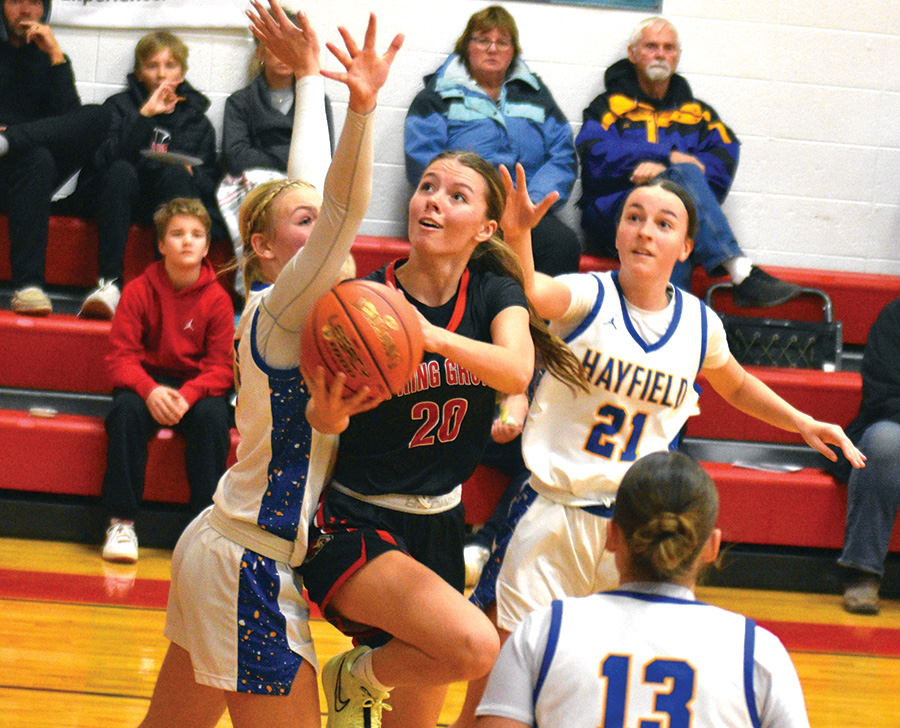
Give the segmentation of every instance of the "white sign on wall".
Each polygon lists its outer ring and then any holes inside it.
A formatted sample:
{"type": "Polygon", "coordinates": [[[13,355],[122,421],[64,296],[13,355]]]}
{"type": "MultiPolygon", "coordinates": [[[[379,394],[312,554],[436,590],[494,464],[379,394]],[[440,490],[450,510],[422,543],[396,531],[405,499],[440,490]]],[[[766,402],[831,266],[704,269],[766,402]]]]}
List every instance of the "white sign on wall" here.
{"type": "Polygon", "coordinates": [[[53,0],[50,22],[55,25],[81,27],[114,28],[247,28],[248,20],[245,11],[251,7],[249,0],[53,0]]]}

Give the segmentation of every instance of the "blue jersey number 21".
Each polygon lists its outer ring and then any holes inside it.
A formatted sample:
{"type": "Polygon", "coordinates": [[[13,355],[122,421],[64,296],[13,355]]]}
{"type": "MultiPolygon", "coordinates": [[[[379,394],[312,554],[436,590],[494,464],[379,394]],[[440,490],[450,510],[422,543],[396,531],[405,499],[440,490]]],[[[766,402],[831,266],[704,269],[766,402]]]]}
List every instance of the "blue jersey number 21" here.
{"type": "MultiPolygon", "coordinates": [[[[664,724],[670,728],[690,728],[692,715],[689,705],[694,696],[695,670],[690,664],[682,660],[677,660],[658,658],[648,663],[644,669],[643,683],[653,685],[661,685],[661,690],[654,693],[653,712],[667,714],[670,719],[666,722],[660,720],[642,719],[638,720],[638,728],[661,728],[664,724]]],[[[631,655],[610,654],[602,661],[600,673],[607,683],[603,728],[625,728],[631,655]]]]}
{"type": "Polygon", "coordinates": [[[620,462],[631,462],[637,459],[638,446],[647,417],[647,413],[636,413],[631,419],[630,423],[626,423],[627,412],[621,408],[610,405],[605,405],[597,411],[597,418],[601,419],[592,429],[585,444],[585,450],[608,459],[612,459],[617,442],[623,435],[627,435],[627,440],[624,447],[618,457],[620,462]]]}

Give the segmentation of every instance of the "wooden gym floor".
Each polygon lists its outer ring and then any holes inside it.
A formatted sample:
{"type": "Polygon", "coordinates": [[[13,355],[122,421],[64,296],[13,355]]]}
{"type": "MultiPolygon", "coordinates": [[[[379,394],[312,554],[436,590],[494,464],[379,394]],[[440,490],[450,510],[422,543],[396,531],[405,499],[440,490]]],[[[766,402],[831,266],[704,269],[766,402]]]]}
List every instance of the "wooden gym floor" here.
{"type": "MultiPolygon", "coordinates": [[[[162,634],[169,573],[170,551],[142,549],[140,562],[134,567],[103,563],[97,546],[0,538],[0,728],[95,728],[137,726],[144,714],[167,643],[162,634]]],[[[705,588],[699,593],[702,599],[751,616],[776,633],[790,650],[801,679],[813,728],[895,728],[900,714],[900,602],[882,601],[882,613],[874,618],[850,615],[842,611],[839,596],[716,588],[705,588]]],[[[321,663],[350,644],[325,622],[314,622],[313,633],[321,663]]],[[[464,685],[453,685],[439,723],[444,726],[453,720],[463,699],[464,685]]],[[[226,715],[218,726],[232,726],[226,715]]]]}

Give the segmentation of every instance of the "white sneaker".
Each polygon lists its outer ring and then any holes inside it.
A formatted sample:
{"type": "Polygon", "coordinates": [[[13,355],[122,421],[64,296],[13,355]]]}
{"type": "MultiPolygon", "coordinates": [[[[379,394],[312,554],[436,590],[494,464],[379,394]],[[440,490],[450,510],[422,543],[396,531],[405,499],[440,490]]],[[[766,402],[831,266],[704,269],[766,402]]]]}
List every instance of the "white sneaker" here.
{"type": "Polygon", "coordinates": [[[79,316],[86,318],[107,319],[113,319],[121,294],[119,287],[113,282],[102,279],[98,279],[98,285],[85,299],[79,312],[79,316]]]}
{"type": "Polygon", "coordinates": [[[326,728],[381,728],[382,710],[391,710],[390,706],[383,701],[390,696],[387,692],[380,691],[352,673],[350,669],[357,658],[371,649],[361,645],[347,652],[341,653],[331,658],[321,670],[321,680],[328,711],[326,728]]]}
{"type": "Polygon", "coordinates": [[[471,544],[464,547],[465,577],[465,584],[466,588],[474,587],[477,583],[480,577],[482,571],[490,555],[490,550],[481,545],[475,544],[471,544]]]}
{"type": "Polygon", "coordinates": [[[102,551],[102,558],[108,561],[126,563],[136,563],[138,556],[138,539],[132,522],[112,518],[111,524],[107,531],[106,538],[102,551]]]}
{"type": "Polygon", "coordinates": [[[52,305],[51,301],[44,291],[39,286],[30,286],[15,291],[11,304],[12,310],[17,313],[26,315],[39,316],[43,316],[52,312],[52,305]]]}

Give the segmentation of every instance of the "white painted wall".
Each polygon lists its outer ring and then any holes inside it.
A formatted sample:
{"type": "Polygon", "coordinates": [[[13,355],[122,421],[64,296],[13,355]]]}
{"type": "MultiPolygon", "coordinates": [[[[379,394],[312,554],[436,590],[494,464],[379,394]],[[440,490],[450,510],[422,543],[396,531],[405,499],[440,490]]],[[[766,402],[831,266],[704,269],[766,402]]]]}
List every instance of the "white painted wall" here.
{"type": "MultiPolygon", "coordinates": [[[[743,247],[757,262],[778,265],[900,274],[900,2],[891,0],[664,0],[663,13],[678,26],[684,50],[679,70],[689,79],[697,96],[712,104],[743,142],[740,167],[725,209],[743,247]]],[[[339,42],[336,26],[341,22],[361,39],[369,9],[377,9],[381,44],[398,31],[406,34],[406,42],[381,97],[376,137],[376,165],[373,198],[362,233],[377,235],[404,235],[408,189],[403,170],[402,133],[406,108],[421,86],[421,77],[441,64],[471,14],[491,3],[480,0],[312,0],[303,4],[323,41],[339,42]]],[[[518,20],[524,59],[543,77],[578,134],[583,109],[602,89],[603,70],[625,54],[625,38],[645,14],[526,2],[502,2],[518,20]]],[[[72,59],[83,101],[97,103],[121,88],[133,62],[133,46],[143,31],[57,28],[57,37],[72,59]]],[[[180,33],[191,49],[188,80],[212,99],[210,117],[219,132],[226,96],[246,83],[252,44],[248,33],[192,30],[180,33]]],[[[329,82],[338,128],[342,122],[346,96],[342,86],[329,82]]],[[[571,201],[565,211],[577,228],[576,209],[571,201]]],[[[337,68],[330,56],[325,66],[337,68]]]]}

